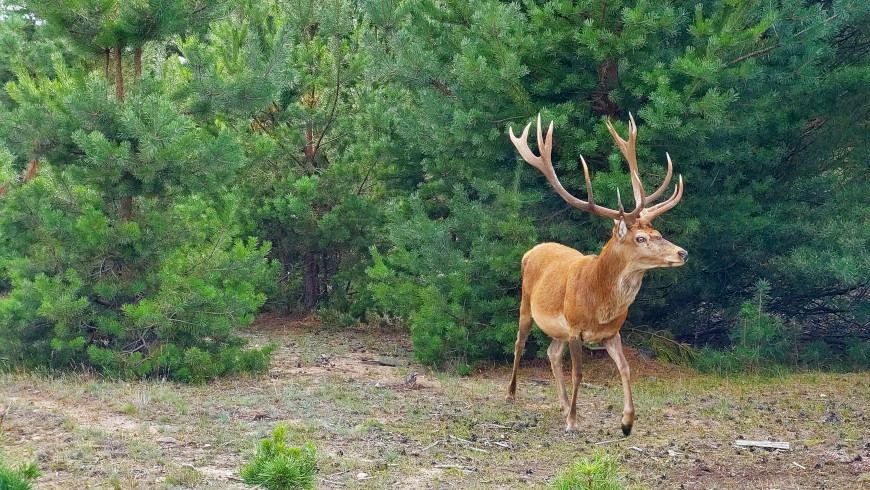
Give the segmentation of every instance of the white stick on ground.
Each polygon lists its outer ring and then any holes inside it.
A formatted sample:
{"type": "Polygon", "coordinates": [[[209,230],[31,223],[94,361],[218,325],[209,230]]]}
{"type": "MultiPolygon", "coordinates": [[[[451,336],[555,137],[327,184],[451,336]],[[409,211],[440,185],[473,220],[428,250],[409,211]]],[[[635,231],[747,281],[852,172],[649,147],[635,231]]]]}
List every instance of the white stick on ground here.
{"type": "Polygon", "coordinates": [[[790,442],[768,441],[737,440],[734,443],[734,445],[742,447],[758,447],[776,449],[790,450],[790,442]]]}

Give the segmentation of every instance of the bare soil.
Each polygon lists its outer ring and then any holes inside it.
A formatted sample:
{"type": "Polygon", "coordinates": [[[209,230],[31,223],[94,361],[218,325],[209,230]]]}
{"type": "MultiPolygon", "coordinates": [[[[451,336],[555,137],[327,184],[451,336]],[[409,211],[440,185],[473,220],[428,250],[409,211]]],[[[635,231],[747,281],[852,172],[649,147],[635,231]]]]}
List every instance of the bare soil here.
{"type": "Polygon", "coordinates": [[[0,447],[8,464],[36,459],[44,475],[36,481],[38,488],[168,488],[243,489],[238,472],[260,439],[269,435],[277,422],[288,421],[293,444],[313,443],[318,450],[319,488],[544,488],[553,477],[598,447],[617,454],[628,486],[639,488],[739,489],[870,488],[870,376],[866,374],[803,373],[773,378],[721,379],[653,360],[629,349],[637,416],[634,434],[624,439],[620,430],[621,390],[615,366],[603,352],[587,352],[578,410],[580,430],[565,434],[548,364],[540,359],[524,361],[515,403],[504,401],[510,366],[488,366],[466,377],[432,372],[412,362],[410,340],[404,331],[382,327],[332,328],[311,320],[296,321],[266,316],[247,334],[255,346],[273,342],[279,345],[268,375],[225,379],[203,385],[181,385],[158,381],[115,381],[88,374],[47,375],[30,373],[0,373],[0,406],[7,410],[0,426],[0,447]],[[788,441],[792,450],[744,449],[733,445],[736,439],[788,441]],[[408,385],[405,376],[417,372],[416,383],[408,385]]]}

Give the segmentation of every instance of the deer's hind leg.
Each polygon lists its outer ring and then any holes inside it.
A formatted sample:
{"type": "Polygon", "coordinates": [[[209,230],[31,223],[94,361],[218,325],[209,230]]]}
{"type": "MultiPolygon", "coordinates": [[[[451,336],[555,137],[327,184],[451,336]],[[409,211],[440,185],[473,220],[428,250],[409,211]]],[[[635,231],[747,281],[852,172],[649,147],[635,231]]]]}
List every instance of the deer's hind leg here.
{"type": "Polygon", "coordinates": [[[577,338],[569,342],[569,347],[572,363],[572,384],[573,388],[566,423],[566,431],[572,431],[577,430],[576,413],[576,407],[580,384],[582,381],[582,341],[577,338]]]}
{"type": "Polygon", "coordinates": [[[547,354],[551,364],[551,368],[555,379],[560,405],[564,413],[568,413],[570,408],[563,380],[563,372],[562,374],[563,364],[562,360],[564,348],[569,342],[560,340],[553,339],[547,350],[547,354]]]}
{"type": "Polygon", "coordinates": [[[524,346],[532,328],[532,320],[530,303],[530,299],[524,294],[521,302],[519,320],[519,327],[515,349],[514,361],[507,399],[509,401],[515,398],[519,362],[523,352],[524,346]]]}

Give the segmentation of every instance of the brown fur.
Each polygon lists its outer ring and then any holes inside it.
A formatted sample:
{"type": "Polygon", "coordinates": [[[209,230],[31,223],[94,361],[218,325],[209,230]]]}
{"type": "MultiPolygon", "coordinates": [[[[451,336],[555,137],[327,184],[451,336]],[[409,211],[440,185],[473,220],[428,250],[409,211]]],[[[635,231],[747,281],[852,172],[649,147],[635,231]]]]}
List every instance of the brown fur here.
{"type": "Polygon", "coordinates": [[[640,288],[644,272],[651,268],[683,265],[682,249],[662,238],[660,233],[643,221],[630,228],[619,228],[625,224],[616,223],[612,236],[599,255],[586,255],[558,243],[541,243],[525,254],[522,260],[522,295],[518,336],[508,398],[513,399],[515,395],[518,364],[533,321],[549,336],[554,339],[548,351],[562,407],[567,413],[567,430],[576,429],[576,402],[577,390],[582,379],[582,342],[598,342],[603,344],[619,367],[624,389],[625,405],[623,416],[623,430],[629,432],[633,424],[634,410],[630,390],[630,372],[622,351],[619,330],[626,318],[628,309],[640,288]],[[562,364],[561,356],[566,345],[570,348],[573,362],[572,375],[574,388],[570,404],[561,378],[562,364]],[[644,238],[642,244],[637,241],[638,237],[644,238]]]}

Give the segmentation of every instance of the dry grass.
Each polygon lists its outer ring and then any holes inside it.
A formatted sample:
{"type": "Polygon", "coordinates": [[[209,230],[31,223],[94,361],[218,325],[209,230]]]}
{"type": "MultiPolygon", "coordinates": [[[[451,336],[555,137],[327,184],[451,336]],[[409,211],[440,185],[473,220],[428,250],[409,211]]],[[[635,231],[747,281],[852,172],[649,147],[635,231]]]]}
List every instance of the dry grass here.
{"type": "Polygon", "coordinates": [[[403,333],[372,328],[335,329],[308,322],[263,318],[251,334],[255,345],[273,341],[280,345],[268,376],[227,379],[197,387],[158,382],[118,382],[85,375],[46,376],[29,373],[0,373],[0,406],[8,407],[0,437],[7,461],[17,462],[36,458],[44,475],[36,481],[39,488],[248,488],[237,478],[240,467],[261,438],[268,437],[277,422],[288,421],[290,444],[314,443],[319,453],[319,487],[366,488],[509,488],[542,487],[574,461],[602,447],[616,455],[632,486],[663,488],[870,488],[870,385],[867,374],[799,374],[773,379],[743,378],[726,381],[631,354],[638,418],[633,436],[620,441],[621,391],[613,362],[597,354],[586,355],[585,380],[593,385],[580,393],[580,432],[566,435],[547,364],[542,361],[528,362],[521,371],[517,402],[504,402],[509,367],[489,367],[464,378],[428,372],[410,361],[410,341],[403,333]],[[744,450],[731,445],[736,438],[788,440],[793,451],[744,450]],[[403,377],[414,370],[420,373],[416,389],[405,386],[403,377]]]}

